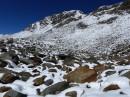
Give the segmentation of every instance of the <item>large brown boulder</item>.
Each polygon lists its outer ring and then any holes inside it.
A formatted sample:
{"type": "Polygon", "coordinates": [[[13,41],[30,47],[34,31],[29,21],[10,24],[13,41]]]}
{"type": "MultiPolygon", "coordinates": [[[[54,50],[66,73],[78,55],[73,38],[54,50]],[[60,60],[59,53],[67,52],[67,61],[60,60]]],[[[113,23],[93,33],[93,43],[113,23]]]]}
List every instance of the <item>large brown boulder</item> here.
{"type": "Polygon", "coordinates": [[[80,67],[76,69],[63,77],[66,79],[67,79],[68,82],[74,82],[81,83],[88,82],[92,82],[97,80],[97,73],[94,69],[90,69],[86,66],[82,67],[80,67]]]}

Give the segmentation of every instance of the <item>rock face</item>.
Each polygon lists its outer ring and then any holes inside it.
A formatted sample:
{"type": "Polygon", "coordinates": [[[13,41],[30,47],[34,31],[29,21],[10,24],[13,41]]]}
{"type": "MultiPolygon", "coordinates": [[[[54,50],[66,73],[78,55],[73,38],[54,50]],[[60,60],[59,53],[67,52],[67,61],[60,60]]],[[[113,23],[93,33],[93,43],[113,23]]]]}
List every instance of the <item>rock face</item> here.
{"type": "Polygon", "coordinates": [[[69,87],[69,83],[64,81],[62,82],[57,83],[53,85],[52,85],[44,90],[42,91],[40,95],[43,96],[45,96],[49,94],[57,94],[57,93],[66,89],[69,87]]]}
{"type": "Polygon", "coordinates": [[[115,84],[112,84],[110,85],[103,89],[105,90],[102,91],[108,92],[106,91],[117,90],[121,88],[119,86],[115,84]]]}
{"type": "Polygon", "coordinates": [[[68,82],[74,82],[81,83],[88,82],[92,82],[97,80],[97,74],[95,70],[93,69],[89,69],[88,67],[84,66],[85,67],[80,67],[75,70],[64,76],[65,80],[66,78],[68,82]]]}
{"type": "Polygon", "coordinates": [[[57,24],[56,28],[57,27],[60,27],[70,23],[71,22],[76,21],[82,18],[82,13],[84,12],[78,11],[78,13],[81,15],[76,16],[77,14],[77,11],[72,10],[72,11],[60,13],[61,14],[55,14],[51,16],[47,17],[39,22],[40,23],[35,23],[32,25],[31,25],[24,30],[28,31],[33,32],[37,29],[38,29],[39,25],[41,29],[42,28],[48,25],[49,23],[50,25],[50,20],[52,25],[56,25],[57,24]]]}
{"type": "Polygon", "coordinates": [[[126,9],[130,9],[130,0],[124,0],[124,2],[120,8],[120,9],[125,10],[126,9]]]}
{"type": "Polygon", "coordinates": [[[7,92],[3,97],[27,97],[27,95],[20,93],[14,90],[11,90],[7,92]]]}

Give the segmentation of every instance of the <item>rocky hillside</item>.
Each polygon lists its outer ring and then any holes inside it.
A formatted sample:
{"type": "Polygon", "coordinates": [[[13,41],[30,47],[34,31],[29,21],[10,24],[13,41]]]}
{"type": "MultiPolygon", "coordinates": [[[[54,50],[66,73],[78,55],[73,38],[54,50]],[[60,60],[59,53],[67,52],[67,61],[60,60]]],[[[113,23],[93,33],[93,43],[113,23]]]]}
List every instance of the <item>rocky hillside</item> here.
{"type": "Polygon", "coordinates": [[[122,3],[116,4],[109,6],[103,6],[94,11],[89,14],[85,14],[82,12],[77,10],[67,11],[49,16],[42,20],[32,24],[24,30],[20,32],[16,33],[12,35],[0,35],[0,97],[112,97],[130,97],[130,38],[130,5],[129,0],[122,3]]]}
{"type": "Polygon", "coordinates": [[[109,6],[103,6],[101,7],[95,11],[89,14],[84,14],[83,12],[74,10],[52,15],[53,16],[49,16],[44,19],[33,24],[28,27],[23,31],[22,31],[11,36],[14,38],[24,38],[20,40],[20,44],[25,42],[26,41],[30,42],[30,45],[33,45],[35,43],[38,47],[40,43],[42,46],[41,48],[44,53],[58,54],[63,53],[68,53],[73,52],[74,54],[77,53],[76,55],[80,54],[87,54],[84,56],[91,55],[98,56],[99,58],[102,54],[102,56],[106,56],[110,55],[114,52],[121,50],[128,47],[130,44],[130,37],[129,31],[130,27],[129,22],[130,22],[129,5],[127,8],[127,3],[119,3],[121,4],[117,4],[109,6]]]}

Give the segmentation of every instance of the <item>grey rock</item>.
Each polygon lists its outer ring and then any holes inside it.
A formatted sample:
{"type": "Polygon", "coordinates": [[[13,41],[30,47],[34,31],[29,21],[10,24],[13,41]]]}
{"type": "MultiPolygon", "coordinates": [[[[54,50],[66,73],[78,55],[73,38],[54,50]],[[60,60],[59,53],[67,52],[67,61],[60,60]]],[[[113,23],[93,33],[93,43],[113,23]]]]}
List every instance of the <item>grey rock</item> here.
{"type": "Polygon", "coordinates": [[[8,54],[10,53],[3,53],[5,54],[1,54],[0,57],[1,60],[6,60],[4,59],[8,60],[11,60],[12,59],[10,55],[8,54]]]}
{"type": "Polygon", "coordinates": [[[20,63],[19,62],[19,57],[17,55],[13,55],[12,57],[12,61],[16,64],[20,63]]]}
{"type": "Polygon", "coordinates": [[[61,82],[55,84],[51,86],[50,86],[41,92],[41,96],[45,96],[49,94],[57,94],[55,93],[60,92],[68,88],[69,87],[69,83],[65,81],[61,82]]]}
{"type": "Polygon", "coordinates": [[[31,60],[23,58],[18,59],[21,61],[19,62],[26,64],[26,65],[34,63],[31,61],[31,60]]]}
{"type": "Polygon", "coordinates": [[[130,79],[130,71],[127,72],[121,76],[128,77],[126,78],[130,79]]]}
{"type": "Polygon", "coordinates": [[[27,81],[32,75],[28,72],[21,72],[17,75],[19,75],[21,80],[23,81],[27,81]]]}
{"type": "Polygon", "coordinates": [[[77,97],[77,92],[75,91],[71,91],[69,92],[68,92],[64,95],[71,97],[77,97]]]}
{"type": "Polygon", "coordinates": [[[105,75],[106,77],[112,75],[116,73],[116,71],[108,71],[104,74],[107,74],[105,75]]]}
{"type": "Polygon", "coordinates": [[[43,62],[42,67],[46,67],[51,68],[56,67],[50,63],[44,63],[43,62]]]}
{"type": "Polygon", "coordinates": [[[44,84],[48,86],[52,84],[53,82],[53,80],[51,79],[47,80],[46,80],[44,84]]]}
{"type": "Polygon", "coordinates": [[[8,64],[6,61],[0,59],[0,67],[6,67],[8,64]]]}
{"type": "Polygon", "coordinates": [[[46,77],[47,76],[44,76],[37,78],[32,82],[34,82],[34,86],[38,86],[44,84],[44,80],[46,77]]]}
{"type": "Polygon", "coordinates": [[[47,71],[52,72],[57,72],[57,70],[55,69],[50,69],[47,71]]]}
{"type": "Polygon", "coordinates": [[[27,95],[20,93],[14,90],[10,90],[2,97],[27,97],[27,95]]]}

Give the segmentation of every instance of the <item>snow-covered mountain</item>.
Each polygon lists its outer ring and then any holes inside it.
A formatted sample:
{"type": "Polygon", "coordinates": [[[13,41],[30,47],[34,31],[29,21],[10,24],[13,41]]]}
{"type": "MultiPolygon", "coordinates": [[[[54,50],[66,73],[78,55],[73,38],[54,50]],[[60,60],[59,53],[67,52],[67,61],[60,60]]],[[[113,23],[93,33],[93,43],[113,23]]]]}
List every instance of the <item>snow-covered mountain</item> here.
{"type": "Polygon", "coordinates": [[[44,45],[43,49],[54,54],[61,53],[65,53],[69,51],[79,53],[85,53],[97,55],[110,55],[111,53],[121,49],[128,47],[130,44],[130,32],[129,34],[130,26],[130,15],[129,10],[127,6],[121,3],[109,6],[103,6],[93,12],[89,14],[84,14],[83,12],[76,10],[68,11],[62,12],[64,13],[55,14],[51,16],[45,17],[45,19],[44,19],[33,24],[32,24],[23,31],[20,32],[12,35],[13,38],[23,38],[29,41],[39,42],[39,43],[44,45]],[[51,47],[51,48],[48,47],[52,46],[51,47]],[[123,44],[123,48],[122,47],[123,44]]]}

